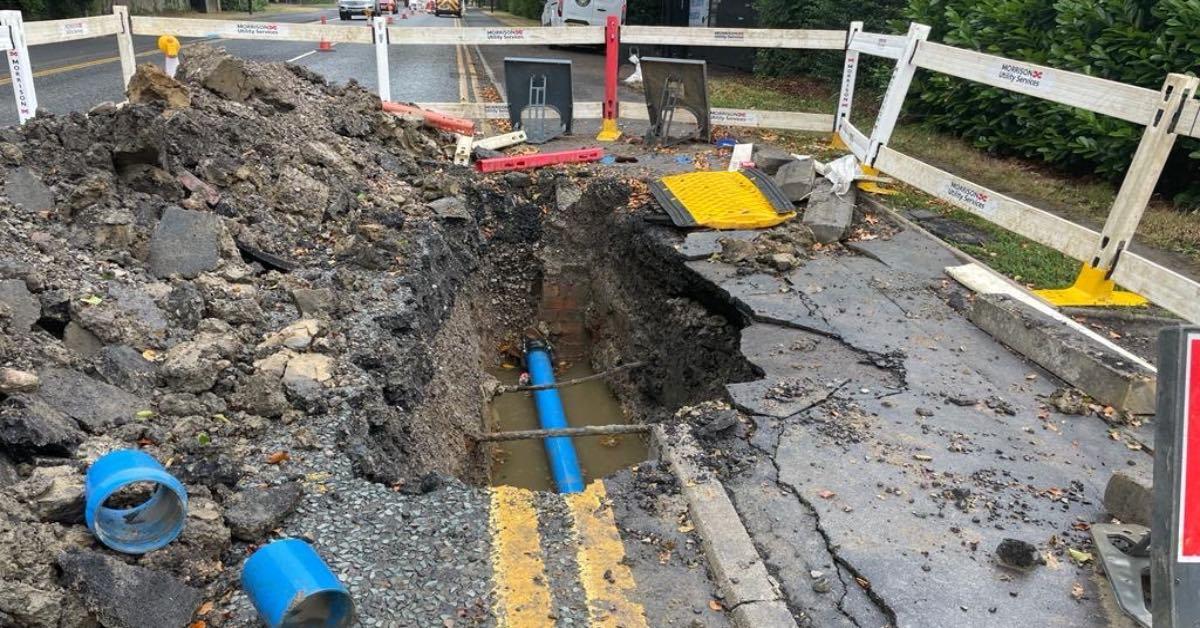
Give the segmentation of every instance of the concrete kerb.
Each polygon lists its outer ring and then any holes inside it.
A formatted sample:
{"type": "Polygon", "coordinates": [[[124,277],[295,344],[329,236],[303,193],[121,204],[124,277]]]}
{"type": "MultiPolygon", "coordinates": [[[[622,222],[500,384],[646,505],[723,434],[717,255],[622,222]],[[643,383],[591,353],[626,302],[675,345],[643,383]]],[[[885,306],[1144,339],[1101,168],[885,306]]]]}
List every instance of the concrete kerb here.
{"type": "MultiPolygon", "coordinates": [[[[991,295],[978,294],[968,319],[1011,349],[1043,367],[1060,378],[1100,401],[1137,414],[1152,414],[1154,410],[1155,373],[1129,362],[1126,357],[1103,346],[1073,328],[1057,325],[1050,318],[1028,306],[1006,299],[1001,303],[991,295]]],[[[1018,291],[1027,292],[1025,288],[989,268],[978,260],[936,237],[886,204],[868,195],[862,195],[859,200],[872,209],[883,212],[900,224],[924,235],[943,246],[958,258],[987,270],[989,274],[1018,291]]]]}
{"type": "Polygon", "coordinates": [[[793,628],[797,624],[765,566],[720,480],[700,470],[694,460],[702,453],[687,429],[680,429],[670,435],[662,426],[655,426],[652,432],[652,447],[657,456],[669,464],[680,484],[687,503],[692,523],[702,539],[702,546],[712,574],[723,595],[734,625],[743,628],[793,628]]]}

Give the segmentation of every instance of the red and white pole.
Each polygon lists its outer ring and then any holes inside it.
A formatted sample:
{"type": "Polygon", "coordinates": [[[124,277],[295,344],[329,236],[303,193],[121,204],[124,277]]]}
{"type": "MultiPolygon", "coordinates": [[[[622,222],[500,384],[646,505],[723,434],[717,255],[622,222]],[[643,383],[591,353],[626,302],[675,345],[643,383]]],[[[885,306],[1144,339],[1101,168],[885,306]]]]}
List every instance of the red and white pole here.
{"type": "Polygon", "coordinates": [[[597,137],[598,141],[610,142],[619,139],[622,134],[618,125],[618,97],[617,93],[619,60],[620,30],[620,19],[616,16],[608,16],[606,24],[605,35],[606,53],[605,76],[605,93],[602,105],[602,128],[597,137]]]}

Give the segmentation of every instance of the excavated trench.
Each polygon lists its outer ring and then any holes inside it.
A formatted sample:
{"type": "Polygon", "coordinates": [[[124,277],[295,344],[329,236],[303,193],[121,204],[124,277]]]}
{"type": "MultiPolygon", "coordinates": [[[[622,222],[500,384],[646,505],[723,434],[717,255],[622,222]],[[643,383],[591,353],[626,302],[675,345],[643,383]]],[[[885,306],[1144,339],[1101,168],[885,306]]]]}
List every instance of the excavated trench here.
{"type": "MultiPolygon", "coordinates": [[[[629,207],[631,191],[626,183],[608,178],[521,177],[510,180],[531,186],[520,196],[486,188],[474,189],[471,204],[496,221],[482,227],[491,237],[482,250],[477,269],[463,282],[431,346],[432,374],[409,430],[383,430],[378,436],[407,439],[416,434],[435,451],[423,455],[424,471],[446,472],[477,484],[507,484],[538,490],[553,489],[540,439],[475,445],[464,431],[487,432],[537,428],[537,419],[530,392],[496,393],[496,386],[517,384],[522,368],[522,346],[526,339],[544,339],[552,343],[558,380],[577,378],[633,362],[644,362],[644,366],[616,372],[607,378],[561,389],[565,412],[571,426],[661,422],[682,406],[726,397],[725,383],[752,380],[759,376],[739,352],[740,333],[746,322],[726,297],[684,265],[671,229],[650,223],[629,207]]],[[[578,437],[574,439],[587,482],[646,459],[648,445],[643,435],[629,434],[578,437]]]]}

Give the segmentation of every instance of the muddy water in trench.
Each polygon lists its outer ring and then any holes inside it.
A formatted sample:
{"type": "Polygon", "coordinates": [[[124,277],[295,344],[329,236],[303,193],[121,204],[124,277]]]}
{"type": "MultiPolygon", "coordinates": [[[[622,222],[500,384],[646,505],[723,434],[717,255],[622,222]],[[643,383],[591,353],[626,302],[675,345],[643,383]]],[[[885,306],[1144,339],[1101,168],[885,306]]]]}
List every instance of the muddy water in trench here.
{"type": "MultiPolygon", "coordinates": [[[[542,439],[496,443],[492,450],[492,484],[508,485],[535,490],[553,491],[554,487],[542,439]]],[[[577,437],[573,440],[586,482],[608,475],[621,468],[633,465],[645,460],[647,456],[647,446],[642,436],[637,434],[577,437]]],[[[618,402],[603,380],[595,380],[559,389],[568,422],[572,427],[629,423],[622,413],[618,402]]],[[[532,393],[518,392],[500,395],[493,400],[491,407],[494,431],[502,431],[538,429],[539,425],[532,393]]],[[[586,363],[558,366],[555,376],[559,381],[592,375],[593,371],[586,363]]],[[[517,384],[521,369],[498,369],[490,371],[503,385],[517,384]]]]}

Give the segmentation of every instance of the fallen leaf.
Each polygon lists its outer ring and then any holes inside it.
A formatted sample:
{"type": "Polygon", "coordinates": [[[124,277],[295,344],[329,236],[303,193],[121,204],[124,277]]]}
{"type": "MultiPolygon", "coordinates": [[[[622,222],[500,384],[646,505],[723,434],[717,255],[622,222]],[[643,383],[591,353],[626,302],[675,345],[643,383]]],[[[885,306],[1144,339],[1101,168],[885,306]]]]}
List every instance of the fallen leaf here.
{"type": "Polygon", "coordinates": [[[152,349],[147,349],[142,352],[142,357],[148,361],[156,361],[159,356],[158,352],[152,349]]]}
{"type": "Polygon", "coordinates": [[[1077,582],[1072,584],[1071,591],[1071,596],[1076,600],[1083,600],[1085,593],[1083,586],[1077,582]]]}
{"type": "Polygon", "coordinates": [[[207,601],[198,608],[197,614],[202,616],[208,614],[212,610],[214,605],[211,601],[207,601]]]}
{"type": "Polygon", "coordinates": [[[828,490],[822,490],[817,493],[818,496],[823,499],[830,499],[836,496],[835,492],[828,490]]]}
{"type": "Polygon", "coordinates": [[[206,628],[207,624],[204,620],[198,620],[188,625],[188,628],[206,628]]]}
{"type": "Polygon", "coordinates": [[[290,460],[290,455],[285,451],[278,451],[271,454],[267,457],[267,463],[275,465],[290,460]]]}
{"type": "Polygon", "coordinates": [[[933,459],[932,456],[925,454],[914,454],[913,457],[915,460],[922,461],[930,461],[933,459]]]}
{"type": "Polygon", "coordinates": [[[723,606],[719,601],[715,600],[710,600],[708,604],[711,610],[720,612],[719,611],[723,610],[723,606]]]}
{"type": "Polygon", "coordinates": [[[1074,561],[1080,564],[1086,563],[1092,560],[1092,554],[1073,548],[1068,548],[1068,553],[1074,561]]]}
{"type": "Polygon", "coordinates": [[[94,306],[102,303],[103,299],[95,295],[89,295],[80,299],[83,303],[94,306]]]}

